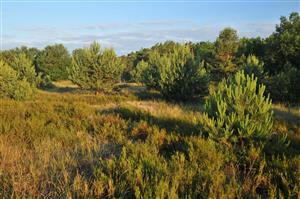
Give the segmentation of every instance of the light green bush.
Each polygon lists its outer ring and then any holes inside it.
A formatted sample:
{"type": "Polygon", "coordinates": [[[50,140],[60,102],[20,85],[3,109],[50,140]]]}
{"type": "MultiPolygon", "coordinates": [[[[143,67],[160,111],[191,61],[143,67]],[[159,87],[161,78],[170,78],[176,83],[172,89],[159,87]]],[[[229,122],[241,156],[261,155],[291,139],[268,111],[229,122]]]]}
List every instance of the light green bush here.
{"type": "Polygon", "coordinates": [[[158,65],[157,64],[158,59],[159,61],[160,55],[158,51],[152,51],[149,55],[149,60],[147,61],[147,65],[143,66],[146,67],[143,69],[142,78],[142,83],[144,83],[147,87],[151,88],[158,89],[160,88],[159,84],[160,78],[160,70],[158,65]]]}
{"type": "Polygon", "coordinates": [[[111,90],[114,84],[120,82],[123,69],[123,65],[113,49],[102,49],[98,43],[94,42],[89,48],[82,49],[78,49],[73,52],[73,58],[71,68],[70,66],[68,70],[69,74],[69,78],[72,82],[76,84],[82,88],[88,89],[92,89],[98,91],[107,91],[111,90]]]}
{"type": "Polygon", "coordinates": [[[249,55],[244,62],[242,67],[242,71],[243,69],[245,73],[246,74],[251,76],[253,73],[256,78],[257,76],[258,82],[261,82],[264,76],[264,65],[257,57],[253,55],[249,55]]]}
{"type": "Polygon", "coordinates": [[[145,72],[149,66],[148,63],[142,60],[142,61],[139,62],[136,67],[132,72],[131,70],[131,75],[134,81],[137,82],[143,82],[144,76],[145,76],[145,72]]]}
{"type": "Polygon", "coordinates": [[[264,95],[265,89],[265,85],[257,85],[257,79],[252,76],[245,75],[243,71],[236,73],[236,75],[227,82],[223,81],[218,85],[218,89],[210,95],[205,105],[205,110],[209,119],[207,123],[209,130],[209,137],[220,142],[230,145],[232,144],[241,146],[254,142],[264,140],[270,136],[273,124],[273,119],[271,109],[272,104],[270,99],[264,95]]]}
{"type": "Polygon", "coordinates": [[[17,72],[19,79],[24,79],[28,82],[33,86],[35,86],[39,84],[41,80],[41,77],[37,75],[33,64],[32,61],[28,58],[27,57],[25,53],[20,53],[15,55],[13,60],[8,64],[17,72]]]}
{"type": "Polygon", "coordinates": [[[208,85],[208,77],[202,63],[197,60],[196,59],[188,46],[183,45],[176,48],[173,53],[162,55],[157,62],[158,67],[160,70],[160,79],[159,83],[161,92],[166,98],[176,100],[188,100],[198,96],[206,94],[207,89],[208,85]]]}
{"type": "Polygon", "coordinates": [[[150,53],[148,62],[144,65],[143,61],[138,69],[142,74],[142,82],[149,87],[159,89],[164,97],[168,99],[175,100],[188,100],[198,96],[206,94],[208,83],[208,76],[202,62],[194,56],[194,54],[189,46],[185,44],[180,44],[176,43],[178,44],[172,46],[167,52],[162,52],[155,50],[150,53]]]}
{"type": "Polygon", "coordinates": [[[0,61],[0,98],[9,98],[17,100],[22,100],[32,98],[35,92],[35,87],[30,84],[26,79],[27,78],[21,78],[17,71],[16,71],[12,68],[2,61],[0,61]]]}

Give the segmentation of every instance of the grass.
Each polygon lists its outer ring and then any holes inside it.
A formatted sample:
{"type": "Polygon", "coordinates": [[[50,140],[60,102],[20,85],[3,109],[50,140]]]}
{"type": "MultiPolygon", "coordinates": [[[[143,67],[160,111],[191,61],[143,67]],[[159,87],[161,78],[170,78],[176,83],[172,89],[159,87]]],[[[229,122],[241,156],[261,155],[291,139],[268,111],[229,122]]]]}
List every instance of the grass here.
{"type": "Polygon", "coordinates": [[[291,144],[283,151],[273,152],[265,157],[260,156],[259,148],[252,149],[248,159],[249,165],[239,166],[233,158],[230,151],[222,152],[216,144],[205,138],[205,126],[206,118],[203,112],[203,103],[193,104],[178,104],[165,102],[156,91],[148,91],[144,88],[134,84],[119,85],[116,93],[95,95],[87,92],[77,92],[77,88],[68,82],[57,82],[54,89],[39,92],[35,100],[20,102],[9,100],[0,100],[0,198],[7,198],[156,198],[239,198],[276,197],[299,198],[300,182],[300,133],[299,129],[300,107],[288,107],[278,104],[274,104],[275,121],[274,132],[288,135],[287,139],[291,144]]]}

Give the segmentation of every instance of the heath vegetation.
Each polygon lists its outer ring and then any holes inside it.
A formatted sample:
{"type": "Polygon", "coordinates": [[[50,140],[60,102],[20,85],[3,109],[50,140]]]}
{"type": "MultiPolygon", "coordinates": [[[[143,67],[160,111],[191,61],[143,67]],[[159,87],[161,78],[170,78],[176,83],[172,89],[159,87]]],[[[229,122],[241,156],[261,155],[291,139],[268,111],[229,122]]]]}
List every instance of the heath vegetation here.
{"type": "Polygon", "coordinates": [[[222,30],[215,42],[183,43],[168,41],[122,56],[117,56],[114,50],[101,47],[96,41],[88,47],[74,50],[71,54],[61,43],[49,46],[42,50],[24,47],[1,51],[0,74],[0,198],[7,198],[272,198],[300,198],[300,18],[298,13],[291,13],[289,17],[282,17],[273,34],[266,38],[239,38],[236,30],[229,28],[222,30]]]}

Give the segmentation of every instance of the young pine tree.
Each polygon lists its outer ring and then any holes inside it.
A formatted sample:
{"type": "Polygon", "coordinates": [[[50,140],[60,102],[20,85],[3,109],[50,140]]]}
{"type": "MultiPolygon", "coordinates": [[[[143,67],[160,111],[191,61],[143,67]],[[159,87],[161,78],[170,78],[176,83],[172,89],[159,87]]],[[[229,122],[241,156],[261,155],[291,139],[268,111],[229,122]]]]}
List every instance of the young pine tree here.
{"type": "Polygon", "coordinates": [[[246,144],[258,142],[266,140],[271,134],[271,130],[273,125],[273,119],[271,109],[272,104],[270,99],[264,95],[265,89],[265,85],[257,85],[257,79],[253,76],[245,75],[243,71],[237,73],[227,82],[223,81],[218,85],[218,89],[210,95],[205,105],[205,110],[209,120],[208,125],[209,131],[209,135],[212,139],[227,145],[241,146],[246,144]]]}
{"type": "Polygon", "coordinates": [[[113,49],[102,49],[98,43],[94,42],[89,48],[82,49],[78,49],[73,52],[72,64],[68,71],[70,80],[82,88],[95,90],[96,92],[103,91],[107,91],[111,90],[114,84],[120,81],[123,68],[121,61],[117,56],[113,49]]]}
{"type": "Polygon", "coordinates": [[[216,40],[215,45],[216,50],[214,67],[213,69],[214,79],[219,80],[220,80],[225,77],[227,77],[236,71],[236,67],[235,60],[239,45],[239,39],[237,33],[237,31],[231,28],[224,28],[226,29],[222,30],[216,40]]]}
{"type": "Polygon", "coordinates": [[[19,79],[25,79],[33,86],[34,86],[38,85],[41,80],[41,77],[37,75],[33,64],[31,60],[27,57],[25,53],[18,53],[20,54],[16,54],[10,63],[10,66],[17,72],[19,79]]]}
{"type": "Polygon", "coordinates": [[[175,47],[172,53],[167,54],[160,56],[156,63],[160,71],[160,79],[159,83],[162,94],[167,98],[175,100],[181,100],[185,101],[206,93],[207,89],[208,81],[208,77],[202,63],[199,59],[196,59],[189,46],[183,45],[175,47]]]}
{"type": "Polygon", "coordinates": [[[242,66],[242,70],[244,70],[245,74],[250,75],[250,77],[253,73],[254,75],[258,80],[259,83],[261,83],[264,77],[264,66],[263,62],[260,61],[257,57],[253,55],[249,55],[245,60],[242,66]]]}
{"type": "Polygon", "coordinates": [[[30,99],[34,95],[35,91],[35,87],[29,83],[26,79],[18,75],[18,72],[4,62],[0,60],[0,98],[7,98],[11,99],[20,100],[30,99]]]}

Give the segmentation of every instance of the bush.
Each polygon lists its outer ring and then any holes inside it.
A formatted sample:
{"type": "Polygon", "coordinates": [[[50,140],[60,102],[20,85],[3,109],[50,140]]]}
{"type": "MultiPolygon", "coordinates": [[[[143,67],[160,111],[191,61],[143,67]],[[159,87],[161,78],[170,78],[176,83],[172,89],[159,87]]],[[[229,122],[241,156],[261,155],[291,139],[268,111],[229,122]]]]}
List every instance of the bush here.
{"type": "Polygon", "coordinates": [[[242,146],[245,144],[249,144],[266,140],[271,135],[271,131],[273,124],[273,117],[270,109],[272,104],[270,98],[264,96],[265,86],[263,85],[257,85],[257,78],[254,78],[254,75],[251,76],[245,75],[243,71],[237,73],[234,77],[227,82],[224,81],[220,83],[217,90],[210,95],[205,105],[205,110],[209,120],[207,125],[209,129],[209,137],[217,141],[231,146],[232,145],[242,146]]]}
{"type": "Polygon", "coordinates": [[[206,93],[207,89],[208,81],[207,75],[202,63],[196,59],[188,46],[181,46],[174,50],[174,52],[166,55],[161,56],[157,62],[158,67],[160,70],[160,79],[159,83],[161,92],[165,97],[169,99],[180,100],[187,100],[202,94],[202,95],[206,93]]]}
{"type": "Polygon", "coordinates": [[[242,70],[244,70],[245,74],[250,75],[254,74],[255,77],[257,77],[259,83],[261,83],[264,77],[264,65],[257,57],[253,55],[249,55],[244,62],[243,67],[242,65],[242,70]]]}
{"type": "Polygon", "coordinates": [[[142,72],[142,83],[144,83],[147,87],[157,89],[159,89],[160,73],[158,66],[156,62],[158,60],[159,60],[160,55],[158,51],[152,51],[149,55],[149,61],[148,59],[147,65],[143,66],[144,68],[142,72]]]}
{"type": "Polygon", "coordinates": [[[22,100],[31,98],[34,95],[35,91],[35,87],[34,87],[28,82],[27,82],[26,78],[21,78],[15,70],[2,61],[0,61],[0,98],[8,98],[18,100],[22,100]]]}
{"type": "Polygon", "coordinates": [[[67,49],[61,44],[56,44],[52,46],[48,46],[43,50],[39,53],[36,59],[38,71],[43,73],[44,77],[46,75],[50,76],[51,79],[55,81],[58,80],[64,80],[68,78],[67,69],[70,66],[71,62],[71,58],[67,49]]]}
{"type": "Polygon", "coordinates": [[[159,89],[165,98],[175,100],[186,100],[191,99],[207,92],[208,77],[201,61],[195,57],[192,51],[188,45],[184,44],[178,44],[173,46],[169,51],[161,53],[157,50],[154,50],[150,55],[147,64],[143,62],[137,67],[137,71],[141,73],[142,81],[145,85],[151,88],[159,89]]]}
{"type": "Polygon", "coordinates": [[[19,78],[20,79],[26,79],[26,81],[30,83],[33,87],[34,86],[38,85],[41,81],[41,77],[37,75],[33,64],[31,60],[28,58],[27,57],[25,53],[20,53],[16,55],[15,55],[13,59],[10,64],[11,67],[16,71],[19,78]]]}
{"type": "Polygon", "coordinates": [[[103,51],[98,43],[94,42],[89,48],[82,49],[78,49],[73,52],[73,56],[72,65],[69,69],[69,77],[71,81],[79,86],[79,87],[87,89],[92,89],[98,91],[102,90],[103,91],[111,90],[114,84],[120,81],[123,68],[121,61],[117,56],[113,49],[104,49],[103,51]]]}
{"type": "Polygon", "coordinates": [[[148,63],[142,60],[142,61],[139,62],[136,67],[132,72],[131,70],[131,75],[134,81],[137,82],[143,82],[143,80],[145,76],[145,72],[149,66],[148,63]]]}
{"type": "Polygon", "coordinates": [[[280,72],[277,74],[269,77],[266,82],[267,84],[267,90],[270,94],[273,100],[278,101],[289,102],[293,102],[295,103],[300,102],[300,71],[295,68],[288,65],[284,68],[288,68],[284,71],[280,72]]]}

